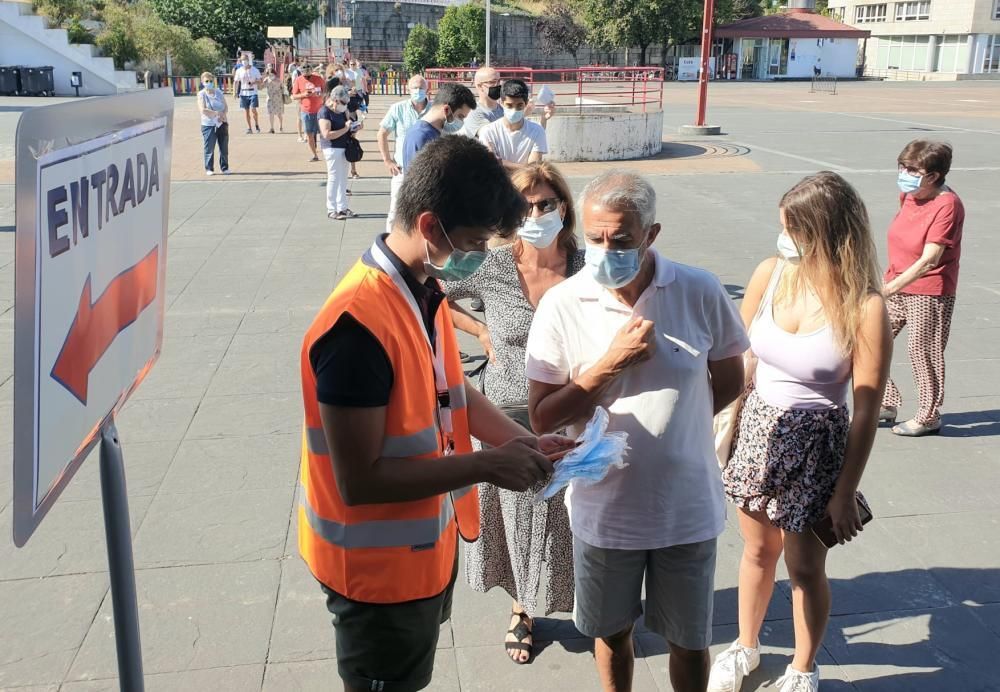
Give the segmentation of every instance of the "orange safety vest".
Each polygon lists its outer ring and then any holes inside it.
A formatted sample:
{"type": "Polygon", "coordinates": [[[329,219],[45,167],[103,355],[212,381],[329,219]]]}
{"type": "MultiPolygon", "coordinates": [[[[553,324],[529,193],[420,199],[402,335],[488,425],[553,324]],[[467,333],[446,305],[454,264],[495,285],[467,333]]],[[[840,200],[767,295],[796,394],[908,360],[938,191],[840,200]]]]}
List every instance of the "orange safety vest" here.
{"type": "Polygon", "coordinates": [[[454,454],[472,453],[465,396],[465,380],[451,316],[445,303],[436,313],[437,348],[448,392],[439,397],[433,356],[422,319],[418,319],[411,293],[378,246],[371,250],[384,271],[359,261],[336,287],[306,333],[300,357],[305,415],[301,461],[301,501],[298,520],[300,553],[316,579],[348,599],[370,603],[397,603],[435,596],[444,591],[453,574],[458,532],[469,542],[479,535],[479,502],[475,486],[410,502],[346,506],[338,489],[321,422],[314,374],[309,355],[314,344],[329,332],[343,313],[349,313],[379,341],[392,364],[394,379],[387,408],[382,456],[418,459],[441,457],[451,445],[454,454]],[[439,400],[451,405],[440,409],[439,400]]]}

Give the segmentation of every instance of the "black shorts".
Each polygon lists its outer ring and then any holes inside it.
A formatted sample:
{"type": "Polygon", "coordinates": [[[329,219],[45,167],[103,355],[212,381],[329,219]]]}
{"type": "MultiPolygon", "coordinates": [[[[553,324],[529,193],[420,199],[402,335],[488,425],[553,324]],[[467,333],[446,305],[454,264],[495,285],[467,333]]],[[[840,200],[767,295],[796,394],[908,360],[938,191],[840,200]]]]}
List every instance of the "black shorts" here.
{"type": "Polygon", "coordinates": [[[452,578],[446,589],[438,596],[397,604],[370,604],[347,599],[321,584],[327,599],[327,608],[332,613],[336,639],[336,654],[339,675],[346,684],[357,689],[385,692],[415,692],[424,688],[431,682],[435,656],[441,625],[450,619],[454,586],[459,562],[456,555],[452,578]]]}

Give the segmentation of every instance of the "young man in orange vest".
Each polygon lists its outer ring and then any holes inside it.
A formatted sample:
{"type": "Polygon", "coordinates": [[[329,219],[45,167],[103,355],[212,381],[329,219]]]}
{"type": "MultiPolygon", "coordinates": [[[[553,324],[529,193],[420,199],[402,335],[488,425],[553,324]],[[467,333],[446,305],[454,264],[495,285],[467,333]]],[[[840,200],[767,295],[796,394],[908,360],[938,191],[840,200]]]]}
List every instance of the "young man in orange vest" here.
{"type": "Polygon", "coordinates": [[[300,357],[305,416],[301,476],[303,488],[299,517],[299,550],[326,594],[336,631],[336,656],[345,691],[416,692],[430,683],[440,625],[450,617],[452,591],[457,572],[458,535],[470,542],[479,534],[477,482],[523,491],[552,472],[552,458],[566,451],[573,443],[559,435],[536,438],[497,409],[464,378],[454,328],[437,279],[461,279],[475,272],[485,257],[486,243],[494,235],[512,233],[524,218],[525,203],[499,162],[480,143],[465,137],[445,137],[426,145],[409,168],[400,192],[393,232],[379,238],[334,290],[306,334],[300,357]],[[474,454],[469,436],[474,436],[492,448],[474,454]]]}

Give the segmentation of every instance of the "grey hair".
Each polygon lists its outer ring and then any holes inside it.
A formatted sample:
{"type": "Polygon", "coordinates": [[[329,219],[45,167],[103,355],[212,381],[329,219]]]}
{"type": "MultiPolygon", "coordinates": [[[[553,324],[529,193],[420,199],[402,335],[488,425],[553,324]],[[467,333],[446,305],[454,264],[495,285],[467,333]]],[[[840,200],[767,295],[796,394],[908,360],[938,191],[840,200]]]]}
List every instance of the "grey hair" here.
{"type": "Polygon", "coordinates": [[[612,169],[602,173],[588,183],[581,194],[579,205],[581,210],[590,205],[600,206],[610,210],[632,212],[637,215],[644,229],[655,224],[656,206],[656,193],[650,183],[636,173],[619,169],[612,169]]]}
{"type": "Polygon", "coordinates": [[[329,98],[335,100],[345,103],[349,102],[350,98],[347,90],[343,85],[338,85],[331,90],[329,98]]]}

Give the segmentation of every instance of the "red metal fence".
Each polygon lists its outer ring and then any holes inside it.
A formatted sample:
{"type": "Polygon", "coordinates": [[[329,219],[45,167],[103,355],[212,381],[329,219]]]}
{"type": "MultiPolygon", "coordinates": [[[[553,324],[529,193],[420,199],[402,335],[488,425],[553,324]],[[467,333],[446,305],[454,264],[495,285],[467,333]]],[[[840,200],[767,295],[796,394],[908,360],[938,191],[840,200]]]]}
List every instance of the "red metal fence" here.
{"type": "MultiPolygon", "coordinates": [[[[527,83],[533,94],[537,94],[542,86],[548,86],[555,95],[558,107],[618,107],[641,112],[658,111],[662,108],[663,86],[663,69],[658,67],[620,67],[587,66],[573,69],[537,69],[525,67],[502,67],[497,69],[502,80],[521,79],[527,83]]],[[[459,82],[471,87],[476,70],[469,68],[436,68],[426,70],[424,74],[432,91],[442,82],[459,82]]]]}

